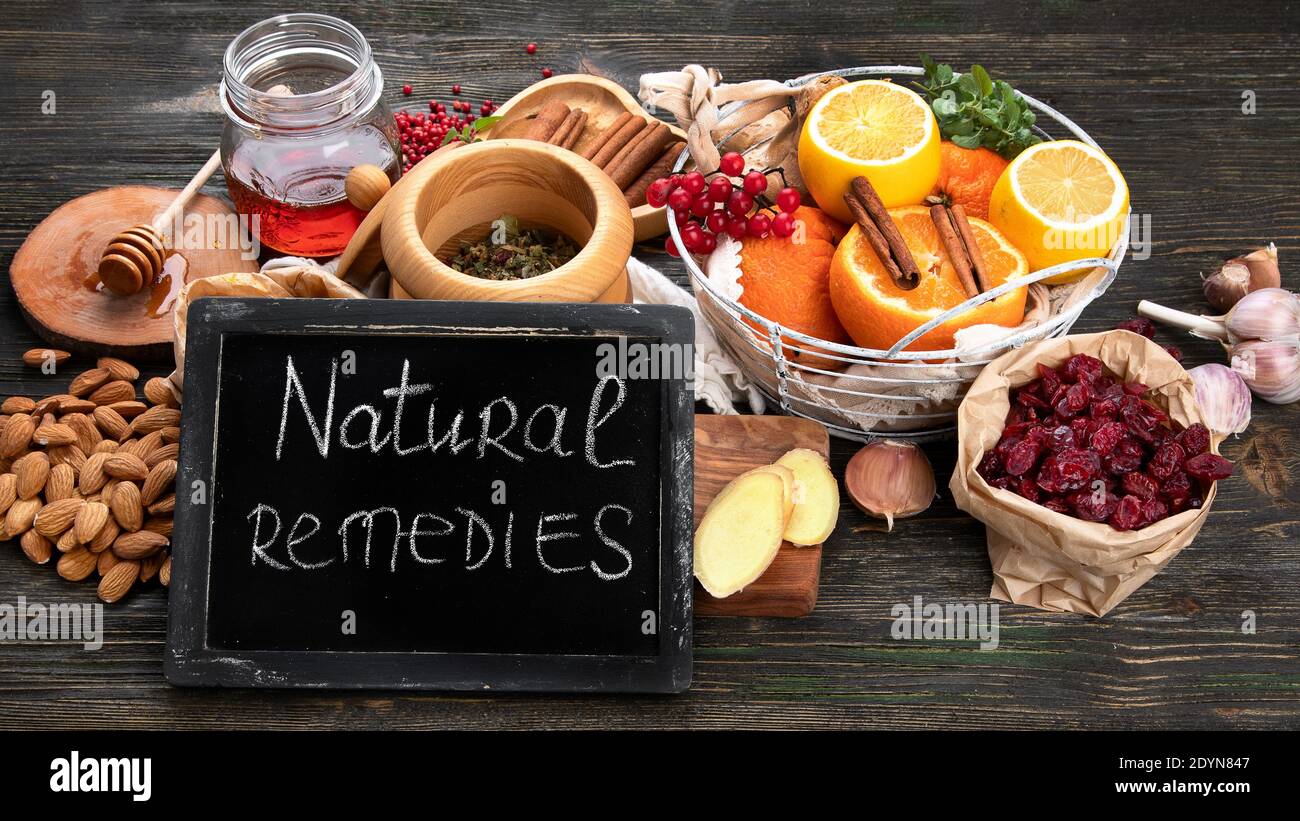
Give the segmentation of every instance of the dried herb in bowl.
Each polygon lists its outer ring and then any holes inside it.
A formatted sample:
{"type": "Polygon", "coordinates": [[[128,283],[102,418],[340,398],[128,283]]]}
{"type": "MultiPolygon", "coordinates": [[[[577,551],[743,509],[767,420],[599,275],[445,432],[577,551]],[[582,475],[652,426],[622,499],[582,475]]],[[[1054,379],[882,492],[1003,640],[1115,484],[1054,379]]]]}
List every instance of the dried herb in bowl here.
{"type": "Polygon", "coordinates": [[[458,254],[443,262],[458,272],[490,280],[511,280],[526,279],[548,273],[571,260],[579,250],[574,242],[562,234],[540,228],[521,228],[516,217],[505,215],[494,222],[490,234],[478,243],[462,243],[458,254]]]}

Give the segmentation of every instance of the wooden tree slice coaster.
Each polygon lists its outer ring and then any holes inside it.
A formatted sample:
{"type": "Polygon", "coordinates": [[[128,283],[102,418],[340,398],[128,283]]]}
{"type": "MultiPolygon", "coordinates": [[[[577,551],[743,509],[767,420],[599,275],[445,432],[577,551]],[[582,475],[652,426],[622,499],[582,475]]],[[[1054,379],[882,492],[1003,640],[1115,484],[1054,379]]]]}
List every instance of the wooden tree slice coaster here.
{"type": "Polygon", "coordinates": [[[130,296],[117,296],[95,287],[93,277],[108,243],[121,231],[150,220],[165,209],[178,194],[174,190],[142,186],[125,186],[101,190],[69,201],[54,211],[33,230],[12,260],[9,276],[21,309],[31,327],[47,344],[91,356],[112,355],[130,359],[164,361],[172,357],[172,305],[182,283],[229,272],[253,272],[259,269],[258,259],[243,259],[238,246],[226,247],[238,239],[226,236],[233,212],[224,202],[210,196],[196,195],[183,211],[188,220],[202,216],[206,225],[222,226],[214,236],[203,233],[207,244],[220,243],[222,247],[182,248],[176,260],[170,250],[163,252],[168,262],[161,277],[130,296]]]}

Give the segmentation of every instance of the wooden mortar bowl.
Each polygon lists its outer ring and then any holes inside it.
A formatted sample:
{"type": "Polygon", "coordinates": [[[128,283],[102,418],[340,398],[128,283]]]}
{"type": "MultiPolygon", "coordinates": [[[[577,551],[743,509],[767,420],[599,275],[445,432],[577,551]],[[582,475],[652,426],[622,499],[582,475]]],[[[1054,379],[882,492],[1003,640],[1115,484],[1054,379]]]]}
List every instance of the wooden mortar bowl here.
{"type": "Polygon", "coordinates": [[[417,298],[452,300],[579,302],[613,301],[626,292],[626,267],[633,244],[633,219],[622,193],[600,169],[571,151],[535,141],[504,139],[477,143],[424,161],[435,165],[423,171],[419,185],[395,187],[388,196],[380,234],[384,258],[395,283],[394,292],[417,298]],[[455,271],[438,259],[456,254],[462,242],[476,242],[488,235],[493,221],[508,213],[525,225],[545,227],[565,234],[583,247],[573,259],[550,273],[523,280],[488,280],[455,271]]]}

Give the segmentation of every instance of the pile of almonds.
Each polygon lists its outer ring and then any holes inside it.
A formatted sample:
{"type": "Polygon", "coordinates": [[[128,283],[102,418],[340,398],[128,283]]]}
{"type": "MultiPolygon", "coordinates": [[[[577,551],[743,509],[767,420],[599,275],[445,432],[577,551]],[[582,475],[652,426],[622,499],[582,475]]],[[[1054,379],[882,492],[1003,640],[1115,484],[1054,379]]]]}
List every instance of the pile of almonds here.
{"type": "MultiPolygon", "coordinates": [[[[98,598],[109,603],[121,600],[137,582],[146,583],[156,577],[165,586],[170,582],[170,544],[181,417],[178,397],[169,380],[153,377],[142,386],[146,402],[137,401],[135,382],[141,377],[138,369],[123,360],[105,357],[73,379],[67,392],[37,400],[15,396],[0,403],[0,541],[17,538],[25,555],[36,564],[47,564],[58,551],[57,573],[69,581],[80,581],[99,573],[98,598]]],[[[25,363],[37,367],[50,360],[61,364],[71,356],[67,352],[36,348],[23,355],[25,363]]]]}

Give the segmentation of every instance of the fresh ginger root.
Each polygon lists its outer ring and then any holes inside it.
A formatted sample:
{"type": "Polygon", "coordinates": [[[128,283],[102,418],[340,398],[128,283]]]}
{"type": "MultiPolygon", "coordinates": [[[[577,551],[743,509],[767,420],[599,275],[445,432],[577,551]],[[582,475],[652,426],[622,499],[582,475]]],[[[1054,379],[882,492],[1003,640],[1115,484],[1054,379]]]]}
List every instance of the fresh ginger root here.
{"type": "Polygon", "coordinates": [[[839,486],[824,457],[811,449],[800,448],[789,451],[776,461],[775,466],[783,466],[793,471],[797,496],[794,507],[784,534],[784,539],[796,545],[808,546],[821,544],[831,535],[838,520],[839,506],[839,486]]]}

